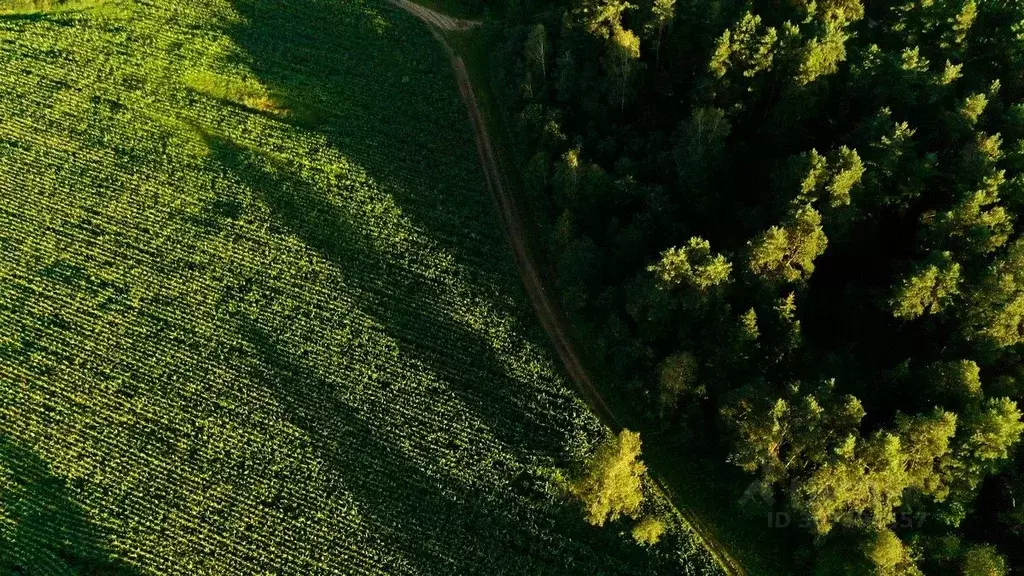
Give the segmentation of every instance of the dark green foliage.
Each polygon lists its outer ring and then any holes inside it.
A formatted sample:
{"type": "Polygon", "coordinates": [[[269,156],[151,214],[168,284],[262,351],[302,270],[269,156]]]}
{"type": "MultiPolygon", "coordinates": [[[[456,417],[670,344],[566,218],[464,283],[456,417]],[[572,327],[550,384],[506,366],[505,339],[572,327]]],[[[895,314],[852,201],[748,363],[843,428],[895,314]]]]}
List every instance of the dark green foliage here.
{"type": "MultiPolygon", "coordinates": [[[[558,211],[537,204],[542,220],[559,223],[555,261],[583,258],[589,274],[559,275],[560,288],[574,297],[573,318],[601,344],[594,350],[628,386],[616,390],[647,413],[653,428],[707,447],[711,458],[726,458],[755,475],[779,508],[803,516],[818,541],[794,556],[794,570],[838,571],[913,574],[921,566],[961,571],[972,542],[991,541],[1015,566],[1024,567],[1024,525],[1009,486],[1023,488],[1021,471],[1011,466],[1021,434],[1019,403],[1024,401],[1024,241],[1019,232],[1024,197],[1024,4],[1017,2],[862,2],[858,0],[645,3],[638,5],[565,1],[534,10],[531,22],[565,22],[559,30],[547,26],[549,49],[559,54],[544,92],[526,103],[511,95],[503,103],[509,118],[552,117],[565,141],[548,154],[555,183],[546,188],[558,211]],[[609,43],[621,30],[634,31],[641,41],[627,76],[613,66],[609,43]],[[930,518],[928,528],[901,522],[914,515],[930,518]],[[583,194],[584,174],[601,175],[583,194]],[[819,391],[798,382],[831,382],[819,391]],[[990,528],[1003,508],[1001,532],[990,528]]],[[[542,134],[527,128],[515,132],[516,154],[530,159],[542,134]]],[[[516,55],[522,32],[509,29],[507,54],[516,55]]],[[[975,565],[998,563],[981,552],[969,552],[975,565]]],[[[514,57],[496,60],[503,71],[517,67],[514,57]]]]}
{"type": "Polygon", "coordinates": [[[0,434],[0,574],[45,574],[57,576],[100,574],[107,576],[134,576],[138,573],[127,565],[117,561],[107,549],[106,538],[99,529],[89,521],[83,508],[75,502],[72,492],[63,480],[55,476],[43,460],[5,435],[0,434]]]}

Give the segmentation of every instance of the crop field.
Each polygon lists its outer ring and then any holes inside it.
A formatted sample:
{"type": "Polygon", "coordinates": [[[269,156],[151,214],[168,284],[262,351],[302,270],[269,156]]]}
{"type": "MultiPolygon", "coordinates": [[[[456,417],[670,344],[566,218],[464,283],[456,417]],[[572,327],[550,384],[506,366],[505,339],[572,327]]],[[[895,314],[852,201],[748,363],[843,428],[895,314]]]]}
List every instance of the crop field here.
{"type": "Polygon", "coordinates": [[[585,455],[604,432],[562,378],[527,303],[485,185],[447,56],[421,23],[385,3],[317,0],[164,0],[52,1],[0,0],[0,574],[713,574],[708,554],[686,536],[673,535],[649,551],[637,546],[624,527],[591,528],[575,506],[558,498],[544,471],[585,455]]]}

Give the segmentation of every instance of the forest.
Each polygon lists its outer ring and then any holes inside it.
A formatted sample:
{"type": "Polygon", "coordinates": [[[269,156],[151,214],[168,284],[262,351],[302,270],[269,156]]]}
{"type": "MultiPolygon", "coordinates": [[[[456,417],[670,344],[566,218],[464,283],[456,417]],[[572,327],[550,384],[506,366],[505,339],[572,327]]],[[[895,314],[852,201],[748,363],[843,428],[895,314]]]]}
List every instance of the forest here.
{"type": "Polygon", "coordinates": [[[783,512],[799,520],[787,559],[794,573],[999,575],[1024,568],[1024,490],[1024,457],[1019,450],[1024,380],[1024,239],[1017,222],[1024,206],[1024,3],[1016,0],[823,0],[737,1],[725,0],[509,0],[498,7],[504,23],[496,28],[492,75],[525,196],[536,219],[564,308],[618,393],[653,427],[744,473],[747,482],[730,485],[744,522],[757,523],[783,512]]]}

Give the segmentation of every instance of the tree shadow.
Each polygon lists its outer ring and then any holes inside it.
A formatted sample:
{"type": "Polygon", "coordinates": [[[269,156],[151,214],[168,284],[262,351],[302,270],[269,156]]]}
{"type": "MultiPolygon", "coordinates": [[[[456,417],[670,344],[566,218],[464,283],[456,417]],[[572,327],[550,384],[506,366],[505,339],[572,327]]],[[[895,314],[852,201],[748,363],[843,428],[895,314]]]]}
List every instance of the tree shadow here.
{"type": "Polygon", "coordinates": [[[515,276],[501,231],[500,219],[487,192],[465,108],[458,94],[447,53],[419,20],[382,1],[293,0],[285,4],[263,0],[230,0],[245,23],[229,27],[228,32],[241,52],[237,56],[290,114],[282,120],[324,136],[330,145],[365,169],[392,196],[416,228],[429,231],[429,235],[458,260],[505,282],[515,276]],[[472,249],[482,245],[494,250],[472,249]]]}
{"type": "Polygon", "coordinates": [[[506,493],[490,493],[424,472],[389,437],[389,431],[374,425],[359,411],[331,393],[332,384],[304,366],[301,359],[287,353],[273,336],[253,323],[241,321],[241,330],[255,350],[264,373],[264,383],[274,394],[294,424],[308,434],[315,449],[353,495],[366,522],[372,527],[373,537],[401,549],[401,558],[380,567],[387,573],[407,572],[422,574],[637,574],[676,574],[680,568],[669,555],[649,555],[611,529],[596,529],[583,524],[579,510],[568,502],[538,502],[542,488],[523,473],[506,493]]]}
{"type": "Polygon", "coordinates": [[[551,419],[539,419],[526,386],[517,386],[482,336],[450,316],[436,304],[448,297],[430,279],[375,251],[368,233],[352,222],[353,217],[279,161],[218,136],[206,134],[205,138],[215,160],[230,170],[266,203],[277,222],[342,271],[346,283],[360,299],[359,307],[382,325],[389,336],[398,342],[403,355],[429,367],[462,402],[485,421],[498,439],[511,448],[553,454],[560,450],[560,434],[551,419]]]}
{"type": "Polygon", "coordinates": [[[11,14],[0,13],[0,22],[6,21],[9,22],[26,22],[30,23],[37,22],[49,19],[48,15],[42,12],[34,12],[32,13],[9,13],[11,14]]]}
{"type": "MultiPolygon", "coordinates": [[[[584,524],[579,510],[570,503],[549,501],[542,483],[523,462],[534,456],[564,457],[566,429],[555,424],[579,421],[582,414],[550,413],[550,408],[585,411],[579,403],[539,400],[540,386],[514,380],[481,330],[458,320],[442,303],[451,301],[447,285],[403,260],[416,254],[391,254],[376,250],[371,228],[321,186],[308,183],[300,160],[283,160],[218,134],[203,134],[212,159],[249,187],[270,210],[274,221],[340,271],[349,297],[397,343],[403,359],[424,366],[518,461],[492,463],[501,482],[482,488],[410,461],[396,430],[385,428],[344,399],[334,378],[326,378],[284,338],[259,319],[236,315],[240,335],[254,351],[264,384],[274,395],[292,423],[309,436],[323,461],[343,480],[380,539],[399,547],[410,566],[387,567],[388,571],[447,574],[679,574],[679,556],[646,553],[613,527],[596,529],[584,524]]],[[[323,138],[327,145],[365,171],[368,178],[395,201],[411,229],[453,260],[462,280],[495,303],[495,319],[516,318],[515,333],[529,335],[533,346],[541,337],[519,285],[511,254],[502,236],[500,222],[485,187],[464,106],[460,102],[445,53],[422,24],[383,2],[232,0],[242,22],[227,30],[242,51],[238,57],[288,114],[276,119],[323,138]],[[391,26],[399,26],[401,34],[432,48],[414,52],[396,41],[391,26]]],[[[393,406],[383,402],[380,411],[430,411],[430,406],[393,406]]]]}
{"type": "MultiPolygon", "coordinates": [[[[243,23],[228,28],[247,66],[288,113],[282,120],[325,137],[329,145],[359,166],[395,201],[404,217],[445,254],[450,254],[467,282],[487,295],[500,314],[515,320],[517,331],[547,350],[528,303],[520,283],[495,207],[487,192],[464,105],[459,98],[447,54],[420,21],[385,2],[297,0],[282,3],[265,0],[231,0],[243,23]],[[430,49],[413,52],[394,41],[411,40],[430,49]]],[[[390,255],[370,254],[363,234],[330,200],[285,169],[256,170],[235,145],[222,141],[214,145],[218,159],[262,193],[275,215],[294,233],[340,268],[364,290],[379,297],[363,305],[409,351],[455,384],[459,395],[504,433],[503,440],[513,446],[538,445],[538,438],[553,438],[555,430],[527,415],[529,399],[511,386],[486,385],[508,379],[490,346],[478,335],[429,304],[446,299],[433,279],[400,270],[390,255]]]]}
{"type": "Polygon", "coordinates": [[[139,571],[106,551],[106,539],[100,530],[87,519],[84,510],[75,503],[63,480],[53,474],[46,462],[8,436],[0,435],[0,574],[23,576],[50,575],[80,575],[137,576],[139,571]]]}

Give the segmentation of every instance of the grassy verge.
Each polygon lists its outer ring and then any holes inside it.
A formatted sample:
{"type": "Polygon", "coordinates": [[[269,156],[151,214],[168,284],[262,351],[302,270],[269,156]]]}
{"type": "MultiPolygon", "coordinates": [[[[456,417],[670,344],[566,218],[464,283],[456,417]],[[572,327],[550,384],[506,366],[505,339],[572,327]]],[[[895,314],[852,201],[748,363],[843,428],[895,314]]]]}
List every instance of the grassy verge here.
{"type": "MultiPolygon", "coordinates": [[[[487,126],[489,136],[501,156],[500,160],[505,167],[511,166],[510,162],[512,159],[508,153],[508,138],[495,97],[490,87],[488,40],[483,26],[467,30],[441,32],[442,36],[456,54],[463,59],[472,84],[479,108],[487,126]]],[[[514,178],[509,184],[518,187],[517,175],[506,169],[505,178],[514,178]]],[[[432,2],[417,0],[417,3],[430,7],[432,2]]]]}
{"type": "Polygon", "coordinates": [[[792,565],[793,536],[798,535],[794,528],[772,528],[769,513],[752,515],[742,509],[738,497],[743,485],[751,479],[727,463],[715,460],[712,456],[690,448],[673,446],[672,440],[649,432],[645,448],[645,458],[652,467],[660,472],[674,503],[698,516],[705,529],[712,533],[717,541],[728,550],[750,575],[778,575],[794,573],[796,568],[792,565]]]}

